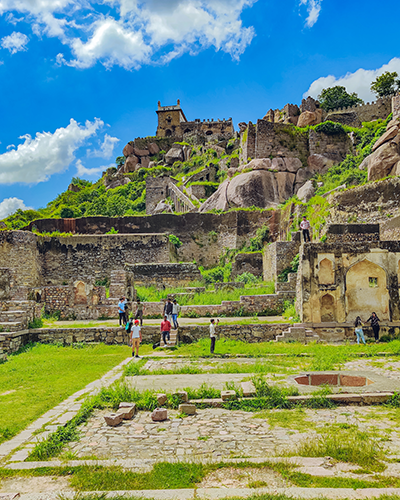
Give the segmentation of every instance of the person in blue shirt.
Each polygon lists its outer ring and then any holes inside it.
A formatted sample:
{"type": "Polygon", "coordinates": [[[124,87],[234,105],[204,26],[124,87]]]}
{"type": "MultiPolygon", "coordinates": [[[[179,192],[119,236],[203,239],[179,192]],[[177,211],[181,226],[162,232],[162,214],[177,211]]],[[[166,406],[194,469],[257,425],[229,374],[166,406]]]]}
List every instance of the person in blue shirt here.
{"type": "Polygon", "coordinates": [[[118,304],[119,320],[119,324],[120,326],[125,325],[127,321],[125,311],[125,305],[127,302],[125,298],[126,297],[121,297],[118,304]]]}

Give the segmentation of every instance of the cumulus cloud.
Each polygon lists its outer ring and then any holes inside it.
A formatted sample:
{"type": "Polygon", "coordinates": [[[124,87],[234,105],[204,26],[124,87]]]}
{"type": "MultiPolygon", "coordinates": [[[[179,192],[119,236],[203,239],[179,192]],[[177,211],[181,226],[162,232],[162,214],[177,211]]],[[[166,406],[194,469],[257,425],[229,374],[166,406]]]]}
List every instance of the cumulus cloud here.
{"type": "Polygon", "coordinates": [[[85,167],[80,159],[79,158],[76,162],[77,172],[77,176],[79,177],[96,176],[111,167],[115,167],[115,164],[110,164],[110,165],[91,168],[87,168],[85,167]]]}
{"type": "Polygon", "coordinates": [[[5,218],[15,212],[19,209],[24,210],[31,209],[31,207],[27,207],[22,200],[15,197],[10,197],[12,198],[7,198],[3,200],[0,204],[0,220],[5,218]]]}
{"type": "Polygon", "coordinates": [[[17,52],[26,50],[26,46],[29,40],[25,34],[18,32],[14,32],[10,35],[6,36],[1,39],[1,44],[2,48],[7,49],[13,54],[17,53],[17,52]]]}
{"type": "Polygon", "coordinates": [[[37,133],[34,139],[29,135],[25,135],[19,138],[25,141],[16,148],[0,155],[0,184],[10,184],[18,182],[29,184],[47,181],[51,175],[64,171],[75,159],[75,153],[85,140],[94,135],[103,124],[101,120],[96,118],[93,122],[87,121],[83,127],[72,119],[67,127],[57,129],[53,134],[49,132],[37,133]]]}
{"type": "Polygon", "coordinates": [[[300,5],[304,5],[307,7],[308,17],[307,17],[305,22],[307,27],[312,27],[317,21],[319,17],[321,9],[321,6],[322,0],[300,0],[300,5]]]}
{"type": "MultiPolygon", "coordinates": [[[[34,33],[40,36],[45,35],[57,37],[70,49],[72,56],[64,53],[57,54],[57,62],[82,69],[91,67],[99,61],[107,68],[117,65],[127,69],[135,69],[145,64],[163,64],[187,52],[193,54],[210,47],[226,52],[236,61],[251,42],[255,34],[254,28],[243,26],[241,16],[244,9],[253,5],[258,0],[91,0],[0,0],[0,14],[9,11],[27,15],[32,22],[34,33]],[[96,3],[109,5],[110,10],[105,14],[95,7],[96,3]]],[[[321,0],[307,0],[312,3],[321,0]]]]}
{"type": "Polygon", "coordinates": [[[350,72],[343,76],[337,77],[333,75],[322,77],[314,81],[303,95],[303,97],[307,97],[309,95],[315,98],[319,95],[322,89],[339,85],[345,87],[349,93],[356,92],[360,98],[367,102],[375,101],[376,97],[371,91],[370,88],[371,83],[380,75],[387,71],[396,72],[400,75],[400,58],[394,58],[385,64],[378,69],[368,70],[361,68],[351,74],[350,72]]]}
{"type": "Polygon", "coordinates": [[[100,148],[92,151],[88,151],[87,154],[88,157],[95,157],[108,159],[112,157],[114,149],[116,145],[121,140],[116,137],[113,137],[107,134],[105,134],[103,142],[100,146],[100,148]]]}

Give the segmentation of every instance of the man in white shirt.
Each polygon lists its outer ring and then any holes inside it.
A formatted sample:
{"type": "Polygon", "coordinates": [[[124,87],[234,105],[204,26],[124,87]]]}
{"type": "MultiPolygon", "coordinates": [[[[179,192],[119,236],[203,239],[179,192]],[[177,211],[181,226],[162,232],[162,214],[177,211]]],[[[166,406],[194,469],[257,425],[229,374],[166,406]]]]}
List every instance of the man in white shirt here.
{"type": "Polygon", "coordinates": [[[217,319],[216,324],[214,319],[211,319],[210,322],[210,337],[211,341],[210,352],[212,355],[214,352],[216,340],[216,327],[219,323],[219,319],[217,319]]]}
{"type": "Polygon", "coordinates": [[[310,242],[310,235],[309,231],[311,226],[310,225],[309,221],[307,220],[306,216],[303,216],[303,219],[300,224],[300,227],[303,233],[304,242],[310,242]]]}
{"type": "Polygon", "coordinates": [[[131,335],[132,353],[132,357],[140,358],[139,357],[138,353],[139,351],[139,346],[142,340],[141,329],[139,325],[139,321],[135,319],[134,325],[131,330],[131,335]]]}

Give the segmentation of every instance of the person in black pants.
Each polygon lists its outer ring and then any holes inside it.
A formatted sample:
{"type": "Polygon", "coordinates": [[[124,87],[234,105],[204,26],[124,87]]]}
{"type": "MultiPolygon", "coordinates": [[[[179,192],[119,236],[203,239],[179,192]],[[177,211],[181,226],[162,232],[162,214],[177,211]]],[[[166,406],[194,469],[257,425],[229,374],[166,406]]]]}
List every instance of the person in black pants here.
{"type": "Polygon", "coordinates": [[[373,330],[374,334],[375,342],[378,342],[379,340],[379,332],[380,328],[379,323],[380,319],[377,316],[375,312],[372,312],[371,316],[370,317],[367,321],[367,322],[371,322],[371,326],[373,330]]]}

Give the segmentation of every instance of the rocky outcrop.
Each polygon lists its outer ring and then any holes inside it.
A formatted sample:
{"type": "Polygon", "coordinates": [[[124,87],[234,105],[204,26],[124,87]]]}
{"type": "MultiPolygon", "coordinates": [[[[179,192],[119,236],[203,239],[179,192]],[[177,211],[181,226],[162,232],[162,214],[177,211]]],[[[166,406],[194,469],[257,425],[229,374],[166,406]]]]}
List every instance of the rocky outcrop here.
{"type": "Polygon", "coordinates": [[[302,202],[307,203],[315,194],[315,189],[311,180],[309,180],[298,190],[297,195],[297,196],[302,202]]]}
{"type": "Polygon", "coordinates": [[[322,113],[323,115],[322,109],[317,109],[313,112],[309,111],[304,111],[300,116],[298,120],[297,125],[299,127],[304,127],[310,125],[315,125],[321,123],[322,119],[322,113]]]}
{"type": "Polygon", "coordinates": [[[153,214],[169,213],[173,213],[173,211],[170,204],[168,203],[164,200],[163,200],[159,202],[153,212],[153,214]]]}
{"type": "Polygon", "coordinates": [[[124,172],[127,173],[133,172],[138,168],[140,168],[139,160],[140,159],[135,156],[130,156],[127,158],[126,159],[124,167],[124,172]]]}

